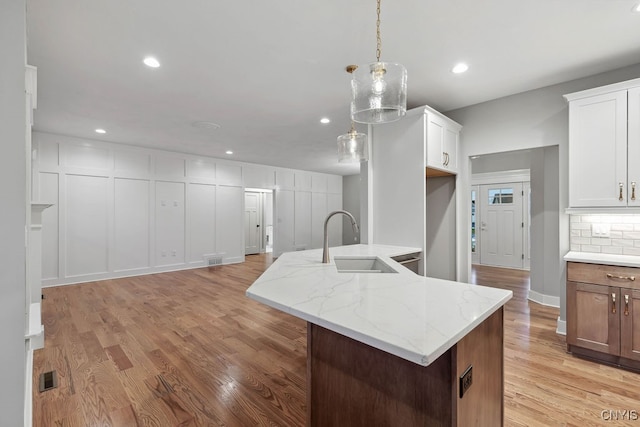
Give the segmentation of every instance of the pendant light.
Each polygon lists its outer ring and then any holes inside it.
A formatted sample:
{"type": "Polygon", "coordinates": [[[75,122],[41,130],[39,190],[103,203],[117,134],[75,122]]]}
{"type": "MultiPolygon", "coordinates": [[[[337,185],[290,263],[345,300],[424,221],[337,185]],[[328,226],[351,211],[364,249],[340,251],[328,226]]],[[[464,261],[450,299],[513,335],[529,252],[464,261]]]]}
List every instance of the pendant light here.
{"type": "Polygon", "coordinates": [[[367,135],[356,131],[354,122],[352,120],[351,125],[351,129],[348,133],[341,135],[337,138],[338,150],[338,161],[342,163],[353,162],[362,162],[368,160],[367,139],[367,135]]]}
{"type": "Polygon", "coordinates": [[[358,67],[352,72],[352,89],[351,116],[353,121],[361,123],[374,124],[390,122],[400,119],[406,112],[407,80],[406,68],[402,64],[380,61],[381,49],[380,16],[380,6],[381,0],[377,0],[377,10],[376,33],[377,44],[376,53],[376,62],[358,67]]]}

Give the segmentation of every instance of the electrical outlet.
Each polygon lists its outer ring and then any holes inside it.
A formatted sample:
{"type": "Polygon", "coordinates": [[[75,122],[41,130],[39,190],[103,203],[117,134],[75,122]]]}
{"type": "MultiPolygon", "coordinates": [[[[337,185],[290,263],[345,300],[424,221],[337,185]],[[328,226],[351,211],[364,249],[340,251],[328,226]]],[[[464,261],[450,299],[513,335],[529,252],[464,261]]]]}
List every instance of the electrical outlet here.
{"type": "Polygon", "coordinates": [[[473,381],[472,373],[473,367],[474,366],[470,365],[469,366],[465,371],[460,377],[460,382],[459,386],[460,394],[460,398],[464,397],[463,396],[471,386],[473,381]]]}
{"type": "Polygon", "coordinates": [[[611,228],[610,224],[606,223],[593,223],[591,229],[592,227],[592,237],[600,237],[605,238],[610,237],[610,228],[611,228]]]}

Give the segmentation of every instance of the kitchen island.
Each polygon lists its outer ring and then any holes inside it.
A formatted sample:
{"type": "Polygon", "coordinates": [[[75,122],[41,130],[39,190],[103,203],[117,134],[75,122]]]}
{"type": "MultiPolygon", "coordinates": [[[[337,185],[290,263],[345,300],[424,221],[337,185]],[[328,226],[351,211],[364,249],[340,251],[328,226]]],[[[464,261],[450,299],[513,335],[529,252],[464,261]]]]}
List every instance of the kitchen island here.
{"type": "Polygon", "coordinates": [[[381,245],[350,245],[330,249],[330,262],[323,265],[321,249],[288,253],[280,256],[246,292],[250,298],[308,321],[307,374],[308,426],[421,425],[502,425],[503,414],[503,306],[513,294],[509,291],[420,276],[403,267],[391,258],[420,251],[420,249],[381,245]],[[393,272],[370,273],[343,266],[341,273],[335,263],[341,259],[376,258],[393,272]]]}

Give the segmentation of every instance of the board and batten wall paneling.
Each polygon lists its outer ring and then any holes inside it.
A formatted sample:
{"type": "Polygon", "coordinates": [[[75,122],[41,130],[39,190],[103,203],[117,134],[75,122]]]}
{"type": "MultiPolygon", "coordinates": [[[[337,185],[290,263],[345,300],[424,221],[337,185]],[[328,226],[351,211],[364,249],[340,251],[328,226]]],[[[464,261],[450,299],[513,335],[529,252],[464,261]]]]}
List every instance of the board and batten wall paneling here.
{"type": "Polygon", "coordinates": [[[160,266],[176,265],[184,263],[185,243],[185,184],[177,182],[164,182],[160,181],[156,183],[155,222],[155,240],[156,244],[155,253],[155,265],[160,266]]]}
{"type": "Polygon", "coordinates": [[[208,161],[200,159],[191,159],[187,161],[187,175],[191,178],[196,178],[200,182],[211,183],[215,183],[216,179],[216,164],[212,161],[208,161]]]}
{"type": "Polygon", "coordinates": [[[109,181],[107,177],[95,176],[66,175],[66,196],[65,205],[66,209],[65,226],[65,244],[66,266],[65,271],[67,277],[75,277],[107,272],[109,268],[108,251],[109,244],[108,237],[108,187],[109,181]]]}
{"type": "Polygon", "coordinates": [[[223,163],[218,163],[216,167],[216,183],[219,185],[238,186],[238,187],[242,186],[242,169],[240,165],[231,164],[223,163]]]}
{"type": "Polygon", "coordinates": [[[328,197],[326,193],[321,193],[313,192],[311,203],[312,207],[311,214],[311,243],[313,248],[323,248],[323,239],[324,221],[328,213],[328,197]]]}
{"type": "Polygon", "coordinates": [[[215,217],[216,229],[216,247],[218,254],[222,254],[223,263],[228,262],[240,262],[244,260],[244,223],[243,221],[244,191],[242,187],[225,186],[218,186],[216,192],[216,213],[215,217]]]}
{"type": "Polygon", "coordinates": [[[188,196],[188,218],[190,243],[189,250],[189,262],[194,263],[203,261],[205,255],[213,255],[216,251],[216,186],[203,184],[190,184],[188,196]]]}
{"type": "Polygon", "coordinates": [[[243,173],[244,187],[250,188],[273,189],[275,185],[275,170],[272,168],[255,165],[243,167],[243,173]]]}
{"type": "MultiPolygon", "coordinates": [[[[37,201],[55,204],[43,214],[43,285],[48,286],[205,266],[211,256],[220,257],[223,264],[244,261],[244,239],[243,212],[245,187],[273,189],[273,228],[274,254],[296,250],[296,243],[306,249],[322,247],[322,225],[328,211],[341,209],[342,176],[251,164],[44,133],[34,131],[34,154],[33,193],[37,201]],[[91,219],[89,223],[78,220],[78,215],[91,219]]],[[[340,219],[330,225],[330,245],[339,245],[340,219]]]]}
{"type": "Polygon", "coordinates": [[[150,267],[150,182],[146,180],[116,178],[114,184],[114,229],[115,233],[114,246],[114,272],[142,269],[150,267]]]}
{"type": "Polygon", "coordinates": [[[72,146],[65,146],[64,155],[64,166],[70,167],[104,171],[110,168],[110,159],[109,150],[105,148],[91,146],[77,145],[72,146]]]}
{"type": "Polygon", "coordinates": [[[42,253],[47,255],[42,257],[42,266],[41,277],[44,279],[58,278],[60,274],[59,257],[59,173],[43,173],[37,175],[39,183],[39,193],[38,200],[53,204],[52,206],[44,210],[42,214],[42,253]]]}
{"type": "Polygon", "coordinates": [[[147,178],[151,171],[151,156],[145,152],[134,150],[121,150],[115,150],[114,155],[114,168],[116,176],[123,176],[132,177],[139,176],[143,178],[147,178]]]}
{"type": "Polygon", "coordinates": [[[294,192],[289,190],[278,190],[274,192],[275,216],[274,230],[275,234],[274,243],[274,256],[279,256],[284,252],[294,251],[294,242],[294,192]]]}
{"type": "MultiPolygon", "coordinates": [[[[339,215],[331,219],[328,226],[329,246],[342,246],[342,235],[343,223],[342,219],[343,215],[339,215]]],[[[342,193],[328,193],[327,202],[328,212],[336,211],[342,209],[342,193]]]]}
{"type": "Polygon", "coordinates": [[[156,177],[162,179],[181,178],[185,178],[185,161],[182,157],[166,155],[155,155],[155,173],[156,177]]]}
{"type": "Polygon", "coordinates": [[[295,183],[294,171],[281,169],[277,169],[275,173],[276,187],[282,190],[293,190],[295,186],[294,181],[295,183]]]}
{"type": "MultiPolygon", "coordinates": [[[[311,238],[312,233],[311,229],[312,223],[311,219],[312,213],[312,193],[309,191],[294,191],[294,243],[296,250],[300,250],[311,249],[312,245],[311,238]]],[[[309,189],[310,187],[310,180],[309,182],[309,189]]]]}

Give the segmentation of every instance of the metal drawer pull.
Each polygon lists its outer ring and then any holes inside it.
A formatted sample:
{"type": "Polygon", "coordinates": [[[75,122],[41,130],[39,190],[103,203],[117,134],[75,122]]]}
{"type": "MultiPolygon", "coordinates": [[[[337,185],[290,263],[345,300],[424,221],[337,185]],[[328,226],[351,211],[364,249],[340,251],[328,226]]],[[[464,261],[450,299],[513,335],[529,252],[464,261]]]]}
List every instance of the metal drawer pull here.
{"type": "Polygon", "coordinates": [[[631,182],[632,191],[631,196],[631,200],[634,201],[636,200],[635,192],[636,182],[634,181],[631,182]]]}
{"type": "Polygon", "coordinates": [[[616,314],[616,302],[615,293],[613,293],[611,294],[612,300],[612,313],[616,314]]]}
{"type": "Polygon", "coordinates": [[[617,279],[624,280],[635,281],[635,276],[627,276],[615,275],[608,273],[606,273],[606,277],[612,279],[617,279]]]}
{"type": "Polygon", "coordinates": [[[624,315],[627,316],[629,315],[629,295],[626,294],[624,295],[625,303],[624,315]]]}

